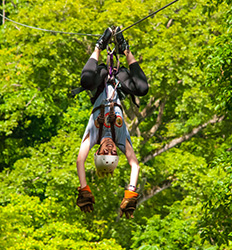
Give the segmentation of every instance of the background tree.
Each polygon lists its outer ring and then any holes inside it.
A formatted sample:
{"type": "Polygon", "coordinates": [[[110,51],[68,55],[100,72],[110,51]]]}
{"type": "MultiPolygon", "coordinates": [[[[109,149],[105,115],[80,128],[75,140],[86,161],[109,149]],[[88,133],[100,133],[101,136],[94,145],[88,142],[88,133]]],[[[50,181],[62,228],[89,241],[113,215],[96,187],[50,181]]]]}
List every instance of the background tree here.
{"type": "MultiPolygon", "coordinates": [[[[93,49],[98,37],[61,34],[41,31],[24,27],[8,21],[1,26],[0,47],[1,64],[0,69],[1,78],[0,87],[0,144],[1,184],[0,242],[3,249],[134,249],[231,249],[231,180],[230,176],[231,160],[231,79],[230,75],[231,39],[231,1],[216,1],[212,2],[183,0],[176,3],[153,18],[150,18],[123,33],[129,41],[132,51],[147,75],[150,87],[148,96],[138,99],[140,109],[133,105],[129,97],[123,101],[126,122],[132,136],[133,145],[140,162],[141,170],[139,185],[140,197],[134,220],[119,219],[118,210],[125,187],[128,183],[130,171],[129,166],[124,156],[120,154],[120,163],[112,179],[103,180],[96,178],[92,154],[97,150],[94,146],[86,163],[87,180],[96,199],[95,209],[92,214],[82,214],[75,204],[76,197],[79,184],[75,167],[75,163],[82,136],[92,108],[87,91],[71,98],[71,90],[79,85],[81,71],[93,49]]],[[[15,3],[6,1],[6,13],[8,17],[18,22],[50,30],[78,33],[101,34],[110,24],[126,27],[155,10],[165,5],[168,1],[139,1],[135,0],[117,1],[47,1],[40,0],[35,2],[19,0],[15,3]]],[[[103,53],[101,60],[105,62],[107,53],[103,53]]],[[[120,57],[121,64],[126,64],[125,58],[120,57]]]]}

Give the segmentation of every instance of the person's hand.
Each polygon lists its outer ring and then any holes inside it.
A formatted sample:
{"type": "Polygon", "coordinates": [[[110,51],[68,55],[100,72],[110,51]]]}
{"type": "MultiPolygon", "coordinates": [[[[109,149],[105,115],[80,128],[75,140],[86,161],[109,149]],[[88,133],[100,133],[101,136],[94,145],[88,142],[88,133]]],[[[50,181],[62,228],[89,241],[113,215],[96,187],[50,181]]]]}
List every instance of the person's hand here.
{"type": "Polygon", "coordinates": [[[94,211],[93,204],[95,204],[95,199],[88,185],[87,186],[81,189],[80,186],[78,189],[79,193],[76,204],[80,207],[81,211],[88,212],[94,211]]]}
{"type": "Polygon", "coordinates": [[[126,190],[125,191],[125,195],[121,203],[120,208],[120,217],[122,217],[125,212],[126,219],[133,218],[134,218],[133,214],[136,208],[137,202],[138,193],[132,191],[126,190]]]}
{"type": "Polygon", "coordinates": [[[106,48],[106,47],[109,42],[112,35],[112,30],[110,27],[106,29],[103,34],[98,40],[96,44],[96,47],[101,50],[107,49],[106,48]]]}
{"type": "Polygon", "coordinates": [[[124,54],[125,50],[127,53],[129,50],[129,45],[127,41],[125,40],[123,35],[122,32],[119,31],[121,31],[120,27],[117,27],[116,30],[116,39],[118,44],[118,50],[119,54],[123,54],[124,56],[125,52],[124,54]],[[119,32],[121,33],[117,34],[119,32]]]}

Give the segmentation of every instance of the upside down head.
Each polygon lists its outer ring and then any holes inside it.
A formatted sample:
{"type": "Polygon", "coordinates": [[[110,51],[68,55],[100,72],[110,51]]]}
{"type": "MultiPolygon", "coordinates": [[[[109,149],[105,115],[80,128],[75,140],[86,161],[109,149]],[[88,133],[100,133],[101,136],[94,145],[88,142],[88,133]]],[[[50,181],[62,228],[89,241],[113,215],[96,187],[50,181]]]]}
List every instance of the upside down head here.
{"type": "Polygon", "coordinates": [[[119,158],[117,154],[117,149],[115,144],[111,138],[103,138],[100,144],[100,146],[94,156],[94,160],[97,171],[97,175],[100,177],[104,177],[106,174],[106,176],[113,175],[113,173],[118,164],[119,158]]]}

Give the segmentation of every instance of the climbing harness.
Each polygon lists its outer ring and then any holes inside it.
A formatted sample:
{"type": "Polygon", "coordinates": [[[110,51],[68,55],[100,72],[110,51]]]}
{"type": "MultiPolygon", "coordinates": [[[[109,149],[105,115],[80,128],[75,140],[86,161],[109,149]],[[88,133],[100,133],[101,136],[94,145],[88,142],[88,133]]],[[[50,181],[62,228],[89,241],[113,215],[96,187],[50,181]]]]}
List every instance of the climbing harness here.
{"type": "MultiPolygon", "coordinates": [[[[105,88],[107,92],[106,93],[108,102],[109,101],[111,101],[113,99],[117,86],[118,88],[119,82],[116,77],[116,75],[118,72],[120,64],[120,62],[117,55],[116,50],[117,45],[117,41],[114,41],[115,46],[113,50],[110,49],[109,45],[107,45],[107,60],[106,62],[108,74],[105,81],[105,88]],[[108,91],[107,84],[113,84],[114,86],[114,90],[111,96],[108,96],[108,91]],[[113,60],[114,56],[115,56],[117,64],[117,65],[116,69],[114,66],[114,62],[113,60]]],[[[115,28],[114,30],[116,30],[115,28]]]]}
{"type": "MultiPolygon", "coordinates": [[[[107,89],[106,87],[108,82],[113,84],[116,82],[115,88],[113,94],[114,95],[116,89],[120,84],[120,82],[116,79],[115,75],[117,74],[119,69],[120,63],[119,59],[117,55],[118,46],[116,38],[112,35],[110,43],[112,44],[113,42],[115,48],[111,49],[108,43],[106,48],[107,52],[107,57],[106,62],[108,74],[105,80],[105,88],[107,92],[107,89]],[[113,59],[115,56],[117,64],[116,68],[114,68],[114,63],[113,59]]],[[[84,87],[79,87],[72,90],[71,91],[73,97],[86,89],[82,88],[84,87]]],[[[112,27],[113,33],[114,35],[117,27],[112,27]]],[[[108,92],[107,95],[108,97],[108,92]]],[[[110,97],[109,100],[111,99],[110,97]]]]}
{"type": "Polygon", "coordinates": [[[110,107],[110,111],[108,117],[108,121],[110,124],[111,132],[113,141],[115,142],[115,130],[114,126],[116,119],[116,115],[114,109],[115,107],[119,107],[121,110],[122,113],[123,111],[122,107],[120,104],[111,101],[109,104],[103,104],[103,103],[99,106],[95,107],[92,111],[92,114],[98,110],[100,109],[100,112],[96,120],[97,124],[97,126],[99,129],[99,133],[98,137],[97,144],[100,144],[102,137],[103,126],[105,122],[105,107],[109,106],[110,107]]]}
{"type": "Polygon", "coordinates": [[[92,113],[93,113],[100,109],[100,112],[97,118],[97,122],[99,127],[99,134],[97,142],[99,145],[102,137],[103,126],[105,121],[105,107],[109,106],[110,108],[109,114],[107,118],[108,119],[107,121],[110,125],[112,138],[115,143],[115,130],[114,126],[116,119],[115,108],[116,106],[120,108],[123,113],[123,111],[122,106],[119,104],[113,101],[115,94],[117,88],[119,84],[120,83],[116,77],[116,75],[118,72],[120,63],[114,48],[112,51],[108,44],[107,47],[107,54],[108,52],[107,59],[107,65],[108,75],[106,76],[105,83],[106,99],[102,101],[101,105],[93,109],[92,113]],[[112,85],[115,87],[114,88],[111,94],[109,94],[108,89],[108,85],[112,85]],[[113,61],[114,56],[116,57],[117,65],[116,69],[115,67],[114,69],[114,59],[113,61]]]}

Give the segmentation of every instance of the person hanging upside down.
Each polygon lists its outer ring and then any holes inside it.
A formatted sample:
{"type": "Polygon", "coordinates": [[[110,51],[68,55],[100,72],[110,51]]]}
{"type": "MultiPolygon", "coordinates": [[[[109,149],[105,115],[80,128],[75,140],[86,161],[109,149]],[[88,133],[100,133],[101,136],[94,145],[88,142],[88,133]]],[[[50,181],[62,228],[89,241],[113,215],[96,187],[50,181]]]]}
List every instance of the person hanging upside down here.
{"type": "Polygon", "coordinates": [[[120,206],[120,218],[125,213],[127,218],[133,218],[133,213],[136,208],[138,194],[135,192],[139,173],[139,164],[133,149],[131,139],[123,118],[123,113],[118,92],[131,95],[142,96],[146,95],[148,91],[148,83],[145,75],[129,49],[129,45],[124,38],[119,27],[116,27],[116,38],[118,46],[118,53],[126,56],[129,67],[129,71],[126,67],[119,67],[115,69],[110,68],[103,64],[97,65],[101,51],[105,50],[112,36],[113,32],[111,28],[107,28],[97,42],[93,52],[82,71],[81,78],[81,86],[86,89],[96,93],[91,100],[94,106],[87,126],[83,137],[77,160],[77,171],[80,182],[79,193],[76,204],[80,207],[81,211],[88,212],[92,212],[95,200],[89,186],[87,185],[84,165],[90,149],[96,144],[101,144],[94,156],[94,160],[98,177],[103,177],[106,175],[112,175],[115,168],[117,167],[119,158],[117,152],[117,147],[125,154],[131,168],[130,183],[120,206]]]}

